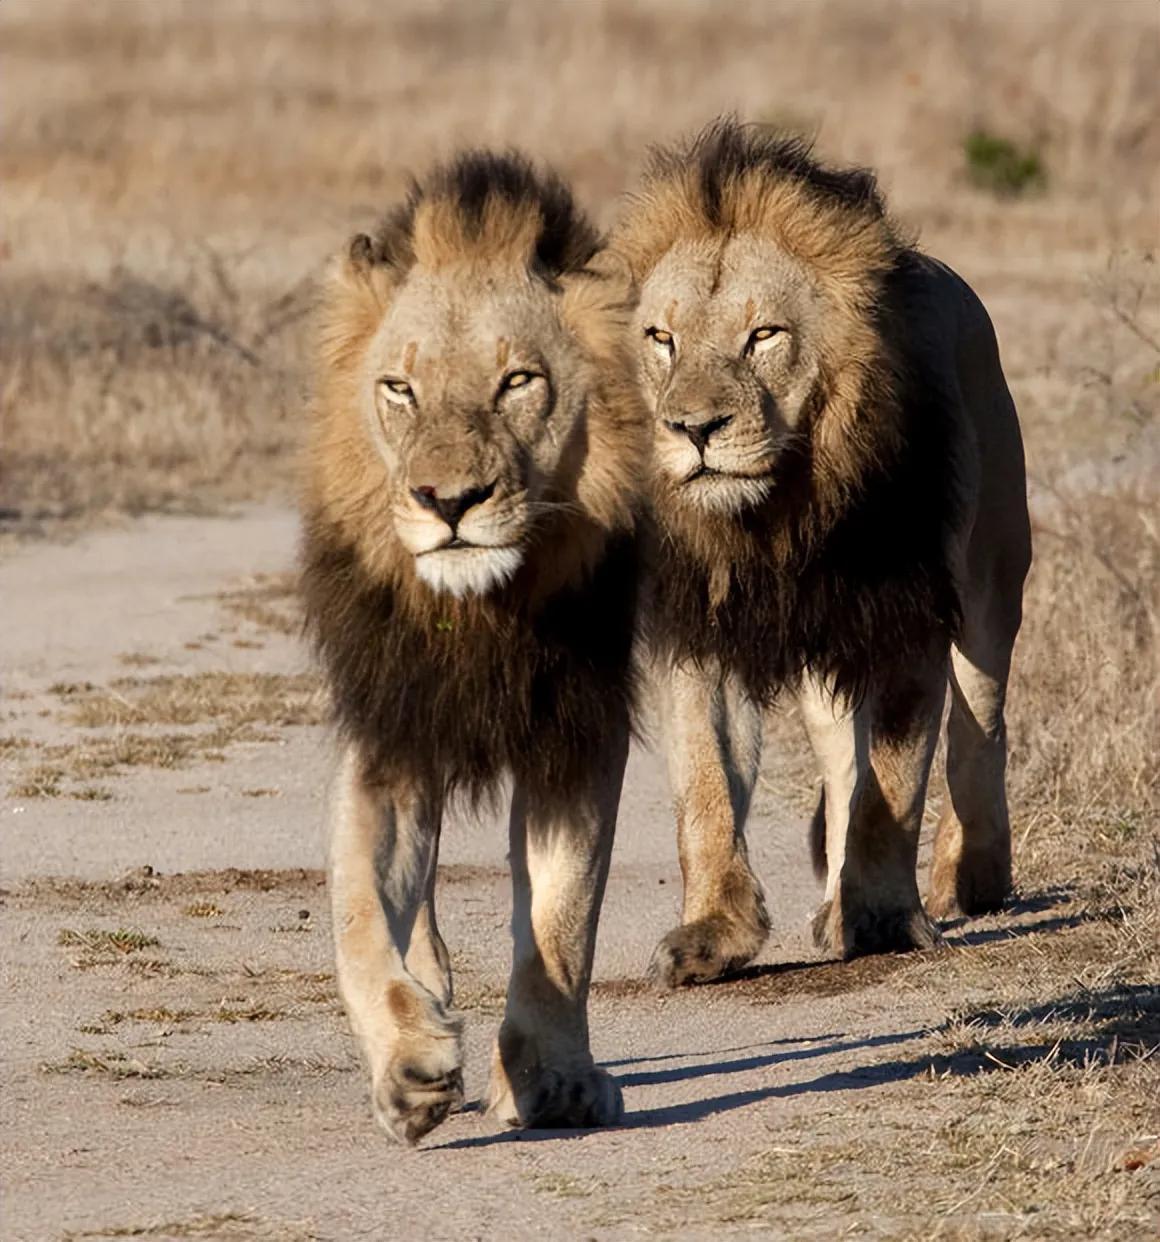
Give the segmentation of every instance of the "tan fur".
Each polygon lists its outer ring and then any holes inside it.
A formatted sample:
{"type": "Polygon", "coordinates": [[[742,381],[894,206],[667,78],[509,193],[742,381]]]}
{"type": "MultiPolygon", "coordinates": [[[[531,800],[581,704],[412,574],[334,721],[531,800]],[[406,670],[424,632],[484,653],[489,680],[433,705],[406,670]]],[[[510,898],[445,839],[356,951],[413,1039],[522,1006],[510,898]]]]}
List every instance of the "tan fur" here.
{"type": "Polygon", "coordinates": [[[449,1011],[452,975],[435,914],[436,859],[443,805],[455,792],[482,799],[511,776],[515,951],[506,1015],[497,1040],[490,1100],[496,1115],[511,1125],[600,1125],[620,1118],[621,1092],[589,1052],[586,1004],[594,944],[627,749],[632,698],[633,534],[646,446],[645,421],[624,357],[623,286],[583,266],[595,240],[560,183],[539,178],[522,160],[482,155],[437,171],[387,223],[377,242],[358,238],[330,269],[321,307],[319,381],[309,451],[303,579],[308,618],[330,681],[345,745],[332,805],[331,883],[339,989],[370,1070],[374,1114],[388,1135],[413,1143],[463,1100],[461,1024],[449,1011]],[[497,547],[516,564],[506,576],[423,576],[421,558],[489,554],[497,547]],[[473,492],[485,496],[452,526],[430,500],[473,492]],[[506,367],[536,368],[536,379],[509,396],[506,367]]]}
{"type": "Polygon", "coordinates": [[[738,944],[755,953],[765,935],[752,916],[762,893],[744,858],[744,820],[758,764],[731,744],[720,713],[727,686],[734,684],[731,720],[755,714],[781,688],[797,689],[811,742],[824,775],[824,799],[813,829],[814,856],[826,877],[826,899],[814,926],[820,943],[838,955],[932,943],[936,932],[921,907],[915,876],[919,827],[954,639],[948,799],[936,842],[929,906],[935,915],[995,908],[1010,884],[1010,838],[1003,784],[1003,698],[1030,551],[1021,441],[986,312],[958,276],[914,251],[889,220],[869,173],[825,169],[798,143],[765,137],[726,121],[713,126],[682,151],[658,152],[610,238],[614,255],[632,274],[638,305],[631,326],[643,396],[656,415],[652,497],[659,531],[650,631],[670,685],[669,749],[686,897],[681,925],[662,940],[653,961],[653,977],[669,985],[713,977],[739,965],[738,944]],[[898,628],[882,648],[867,644],[898,616],[898,628]],[[757,346],[746,336],[763,324],[772,328],[757,346]],[[884,596],[878,583],[897,581],[898,596],[884,596]]]}

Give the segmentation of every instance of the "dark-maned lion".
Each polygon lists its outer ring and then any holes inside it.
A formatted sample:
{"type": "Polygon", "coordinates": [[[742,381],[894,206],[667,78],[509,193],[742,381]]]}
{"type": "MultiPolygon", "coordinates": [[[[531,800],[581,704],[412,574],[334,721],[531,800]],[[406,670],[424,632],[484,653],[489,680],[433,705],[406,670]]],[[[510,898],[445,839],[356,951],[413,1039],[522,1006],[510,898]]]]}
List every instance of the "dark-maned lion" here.
{"type": "Polygon", "coordinates": [[[774,138],[725,120],[682,149],[657,153],[612,237],[612,248],[629,267],[639,298],[632,330],[643,395],[655,414],[654,506],[658,535],[648,620],[652,641],[666,674],[669,762],[675,789],[684,893],[682,924],[663,939],[650,967],[657,982],[676,984],[712,978],[753,958],[769,929],[762,891],[747,861],[744,826],[759,762],[762,707],[783,687],[796,691],[824,784],[813,833],[815,865],[827,882],[814,936],[837,955],[932,944],[937,934],[920,901],[914,869],[925,793],[950,671],[949,795],[938,827],[928,904],[934,916],[995,909],[1010,889],[1010,835],[1005,795],[1004,695],[1031,552],[1021,437],[988,317],[970,288],[948,268],[914,250],[894,230],[869,172],[824,168],[796,139],[774,138]]]}
{"type": "Polygon", "coordinates": [[[489,1107],[512,1125],[596,1125],[616,1122],[622,1108],[620,1089],[590,1056],[586,1009],[592,957],[629,737],[636,576],[634,521],[647,443],[647,418],[628,377],[620,303],[587,265],[598,239],[561,182],[517,158],[472,154],[430,174],[372,237],[358,236],[334,267],[324,296],[320,380],[304,505],[303,583],[307,615],[334,701],[344,747],[332,805],[331,887],[340,992],[370,1069],[375,1116],[389,1134],[411,1143],[440,1122],[463,1095],[460,1024],[449,1012],[451,976],[433,905],[442,808],[456,792],[478,800],[510,773],[514,786],[509,847],[514,888],[514,964],[493,1064],[489,1107]]]}

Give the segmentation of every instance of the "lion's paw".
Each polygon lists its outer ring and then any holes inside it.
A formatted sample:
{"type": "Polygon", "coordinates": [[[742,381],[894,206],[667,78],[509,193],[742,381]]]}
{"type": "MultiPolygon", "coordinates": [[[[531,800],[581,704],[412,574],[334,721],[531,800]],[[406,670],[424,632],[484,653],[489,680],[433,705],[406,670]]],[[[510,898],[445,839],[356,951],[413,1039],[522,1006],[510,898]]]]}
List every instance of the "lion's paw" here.
{"type": "Polygon", "coordinates": [[[993,912],[1002,908],[1011,889],[1011,863],[1009,838],[1000,838],[991,847],[967,850],[946,848],[941,828],[936,842],[927,901],[928,912],[935,918],[950,918],[960,914],[970,917],[993,912]]]}
{"type": "Polygon", "coordinates": [[[765,926],[739,924],[719,916],[699,920],[673,929],[658,944],[648,965],[647,978],[653,986],[664,989],[707,982],[739,969],[753,959],[760,950],[766,937],[765,926]]]}
{"type": "Polygon", "coordinates": [[[877,908],[870,905],[843,902],[840,893],[835,899],[825,901],[813,918],[813,938],[819,948],[837,958],[845,959],[872,954],[934,948],[942,942],[941,934],[920,904],[877,908]]]}
{"type": "Polygon", "coordinates": [[[464,1098],[462,1065],[461,1024],[443,1013],[433,1000],[426,1008],[421,1021],[401,1032],[390,1051],[372,1071],[372,1100],[376,1121],[388,1135],[405,1144],[413,1144],[441,1123],[449,1113],[461,1108],[464,1098]]]}
{"type": "Polygon", "coordinates": [[[588,1060],[577,1060],[563,1065],[537,1064],[512,1070],[505,1066],[497,1046],[488,1095],[488,1110],[505,1125],[521,1128],[585,1128],[617,1125],[623,1117],[623,1096],[619,1086],[611,1075],[588,1060]]]}

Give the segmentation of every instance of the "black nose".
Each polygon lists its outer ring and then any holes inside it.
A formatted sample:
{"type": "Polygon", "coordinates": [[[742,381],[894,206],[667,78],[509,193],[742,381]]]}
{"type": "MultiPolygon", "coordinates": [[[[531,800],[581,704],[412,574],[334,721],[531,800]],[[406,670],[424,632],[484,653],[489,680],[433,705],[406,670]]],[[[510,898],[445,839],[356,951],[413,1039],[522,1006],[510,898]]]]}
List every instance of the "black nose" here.
{"type": "Polygon", "coordinates": [[[732,416],[726,415],[699,422],[689,421],[665,421],[665,426],[673,432],[685,434],[697,449],[702,453],[713,435],[732,421],[732,416]]]}
{"type": "Polygon", "coordinates": [[[468,489],[456,495],[444,497],[438,496],[436,487],[428,485],[411,488],[411,493],[417,504],[426,509],[436,512],[454,532],[465,513],[473,507],[482,504],[493,495],[497,483],[493,481],[487,485],[468,489]]]}

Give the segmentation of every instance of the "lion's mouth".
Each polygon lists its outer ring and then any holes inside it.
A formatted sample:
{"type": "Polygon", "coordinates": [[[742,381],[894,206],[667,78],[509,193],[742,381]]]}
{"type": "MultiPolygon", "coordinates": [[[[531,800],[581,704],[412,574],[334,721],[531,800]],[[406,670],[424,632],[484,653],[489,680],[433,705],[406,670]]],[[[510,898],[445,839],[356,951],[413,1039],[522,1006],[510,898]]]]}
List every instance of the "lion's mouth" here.
{"type": "Polygon", "coordinates": [[[431,556],[445,552],[463,551],[494,552],[515,549],[518,545],[512,543],[500,544],[484,544],[471,542],[458,536],[455,536],[448,541],[433,548],[427,549],[417,554],[417,558],[431,556]]]}
{"type": "Polygon", "coordinates": [[[770,480],[774,474],[772,470],[753,472],[731,471],[713,467],[702,463],[680,481],[682,487],[706,478],[711,479],[732,480],[752,482],[764,482],[770,480]]]}

